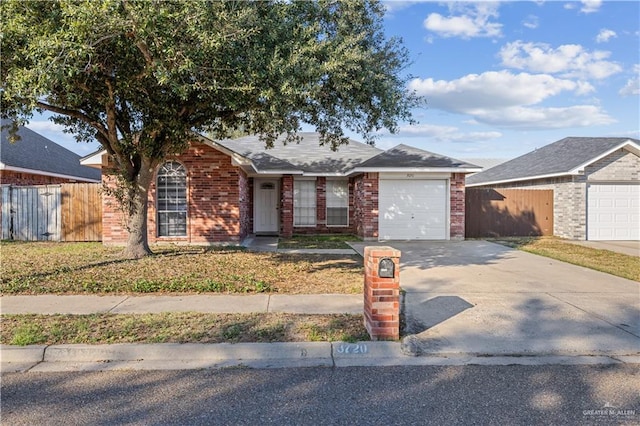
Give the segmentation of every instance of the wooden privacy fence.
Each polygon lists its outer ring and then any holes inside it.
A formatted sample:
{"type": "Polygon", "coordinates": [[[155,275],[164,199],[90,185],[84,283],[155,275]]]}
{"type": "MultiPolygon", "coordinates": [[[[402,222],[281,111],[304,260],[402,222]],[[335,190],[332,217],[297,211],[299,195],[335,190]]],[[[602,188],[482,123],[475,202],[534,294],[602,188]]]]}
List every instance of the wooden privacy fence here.
{"type": "Polygon", "coordinates": [[[70,184],[34,186],[2,186],[1,227],[1,238],[5,240],[38,241],[102,241],[102,207],[100,191],[101,184],[74,183],[70,184]]]}
{"type": "Polygon", "coordinates": [[[494,189],[466,188],[466,197],[465,233],[467,238],[522,236],[553,236],[553,190],[511,189],[494,189]]]}

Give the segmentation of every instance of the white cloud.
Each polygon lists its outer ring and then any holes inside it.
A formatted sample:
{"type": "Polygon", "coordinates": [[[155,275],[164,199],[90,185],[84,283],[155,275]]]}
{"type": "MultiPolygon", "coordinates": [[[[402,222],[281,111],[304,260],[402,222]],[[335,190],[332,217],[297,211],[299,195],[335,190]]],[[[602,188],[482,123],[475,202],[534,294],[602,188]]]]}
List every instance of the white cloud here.
{"type": "Polygon", "coordinates": [[[562,45],[555,49],[544,43],[524,42],[520,40],[505,44],[498,54],[502,61],[502,65],[512,68],[536,72],[551,73],[558,73],[565,77],[573,77],[603,79],[623,70],[617,63],[604,60],[610,56],[611,52],[598,50],[590,52],[586,50],[580,45],[572,44],[562,45]]]}
{"type": "Polygon", "coordinates": [[[615,31],[607,29],[601,29],[599,33],[596,37],[596,42],[598,43],[602,43],[607,42],[612,38],[618,37],[615,31]]]}
{"type": "Polygon", "coordinates": [[[385,8],[387,15],[391,15],[395,12],[402,10],[411,6],[417,3],[420,3],[420,1],[402,0],[383,0],[382,3],[385,8]]]}
{"type": "Polygon", "coordinates": [[[633,77],[629,79],[624,87],[620,89],[619,94],[623,96],[636,96],[640,95],[640,65],[636,64],[633,71],[634,75],[633,77]]]}
{"type": "Polygon", "coordinates": [[[437,108],[460,113],[473,113],[477,110],[498,109],[511,106],[530,105],[536,104],[551,96],[567,91],[583,94],[594,90],[589,84],[565,79],[559,79],[549,75],[524,73],[514,74],[508,71],[492,71],[479,74],[471,74],[456,80],[413,79],[409,84],[409,88],[416,91],[418,95],[425,96],[429,105],[437,108]]]}
{"type": "Polygon", "coordinates": [[[568,107],[511,107],[496,111],[481,111],[476,116],[478,121],[506,128],[515,128],[525,130],[552,129],[579,127],[586,127],[610,124],[617,121],[608,115],[597,106],[589,105],[576,105],[568,107]]]}
{"type": "Polygon", "coordinates": [[[583,6],[582,7],[580,11],[586,14],[596,12],[598,11],[602,3],[602,0],[582,0],[581,2],[583,6]]]}
{"type": "Polygon", "coordinates": [[[502,24],[490,21],[498,16],[498,4],[491,2],[478,2],[469,4],[453,2],[449,4],[450,10],[450,15],[446,17],[437,13],[430,14],[423,22],[424,27],[428,30],[438,34],[443,37],[459,37],[465,39],[477,37],[497,37],[501,36],[501,32],[502,24]]]}
{"type": "Polygon", "coordinates": [[[37,120],[33,120],[25,127],[27,127],[35,132],[39,133],[41,132],[58,133],[65,137],[68,137],[68,135],[63,133],[64,127],[51,121],[47,120],[41,121],[37,120]]]}
{"type": "Polygon", "coordinates": [[[409,125],[401,126],[398,133],[394,136],[401,137],[414,137],[429,138],[435,141],[442,142],[476,142],[496,139],[502,137],[502,133],[497,131],[477,132],[465,132],[454,126],[445,126],[429,124],[418,124],[414,125],[409,125]]]}
{"type": "Polygon", "coordinates": [[[534,29],[538,27],[539,25],[539,19],[537,16],[533,15],[529,15],[523,22],[524,26],[530,29],[534,29]]]}
{"type": "Polygon", "coordinates": [[[48,120],[37,120],[31,120],[26,127],[62,146],[80,155],[86,155],[95,151],[99,145],[96,143],[78,143],[73,135],[63,131],[64,127],[48,120]]]}
{"type": "Polygon", "coordinates": [[[597,106],[587,105],[579,105],[555,108],[536,106],[547,99],[565,92],[572,92],[578,96],[594,91],[593,87],[588,83],[556,78],[550,75],[521,73],[513,74],[507,71],[468,75],[456,80],[413,79],[409,84],[409,88],[416,91],[417,95],[424,96],[431,107],[454,113],[470,115],[477,122],[508,128],[537,129],[558,128],[606,124],[614,121],[597,106]]]}

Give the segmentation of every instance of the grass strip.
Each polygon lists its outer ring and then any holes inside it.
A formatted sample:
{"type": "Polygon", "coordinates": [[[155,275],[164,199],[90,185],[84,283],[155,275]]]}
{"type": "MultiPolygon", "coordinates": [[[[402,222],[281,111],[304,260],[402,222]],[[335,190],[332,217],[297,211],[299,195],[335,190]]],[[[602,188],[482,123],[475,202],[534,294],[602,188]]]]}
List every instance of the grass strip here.
{"type": "Polygon", "coordinates": [[[631,280],[640,281],[640,261],[637,257],[611,251],[587,247],[571,243],[555,237],[509,237],[489,240],[523,251],[600,271],[631,280]]]}
{"type": "Polygon", "coordinates": [[[223,343],[262,342],[357,341],[370,340],[363,323],[363,316],[343,314],[327,315],[307,315],[263,313],[258,314],[160,313],[156,314],[124,315],[118,314],[64,315],[5,315],[1,316],[0,343],[14,345],[53,344],[102,344],[125,343],[223,343]]]}

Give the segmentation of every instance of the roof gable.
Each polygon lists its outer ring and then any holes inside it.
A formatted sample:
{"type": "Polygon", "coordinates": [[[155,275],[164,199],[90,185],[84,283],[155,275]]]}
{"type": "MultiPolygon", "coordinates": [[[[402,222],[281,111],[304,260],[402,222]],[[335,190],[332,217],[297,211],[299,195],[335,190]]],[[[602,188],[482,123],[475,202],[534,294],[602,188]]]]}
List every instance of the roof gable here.
{"type": "Polygon", "coordinates": [[[383,151],[370,145],[352,140],[347,144],[339,146],[336,151],[331,150],[329,146],[320,144],[320,133],[303,132],[298,134],[302,137],[299,143],[284,144],[285,137],[281,136],[274,143],[273,148],[265,149],[265,142],[260,140],[259,136],[248,136],[231,140],[220,140],[216,143],[252,161],[257,170],[261,172],[290,170],[303,172],[309,174],[343,174],[369,158],[383,151]]]}
{"type": "MultiPolygon", "coordinates": [[[[3,168],[9,169],[13,168],[20,169],[34,173],[59,175],[71,178],[77,178],[81,180],[100,181],[101,177],[101,171],[80,164],[80,156],[37,133],[21,125],[18,130],[20,140],[14,143],[9,143],[9,129],[2,129],[1,135],[0,158],[3,168]]],[[[8,121],[2,120],[2,126],[9,125],[8,121]]]]}
{"type": "Polygon", "coordinates": [[[406,145],[400,144],[392,149],[382,152],[359,165],[357,169],[372,168],[384,169],[407,168],[443,168],[480,169],[478,166],[448,157],[437,154],[406,145]]]}
{"type": "Polygon", "coordinates": [[[634,146],[637,151],[639,140],[627,138],[602,138],[580,137],[568,137],[563,139],[469,177],[467,179],[467,185],[475,185],[526,180],[538,178],[575,174],[586,166],[598,160],[619,148],[627,146],[634,146]]]}

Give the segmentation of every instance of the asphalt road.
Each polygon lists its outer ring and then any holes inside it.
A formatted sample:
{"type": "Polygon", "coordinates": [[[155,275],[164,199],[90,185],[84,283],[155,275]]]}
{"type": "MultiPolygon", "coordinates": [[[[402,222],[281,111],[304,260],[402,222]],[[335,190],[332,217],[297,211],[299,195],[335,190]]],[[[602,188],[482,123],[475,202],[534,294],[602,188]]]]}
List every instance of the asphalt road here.
{"type": "Polygon", "coordinates": [[[257,370],[246,369],[69,373],[16,373],[2,375],[1,425],[166,425],[243,424],[250,425],[274,424],[283,425],[456,425],[516,425],[549,424],[557,425],[640,424],[640,364],[623,365],[559,366],[459,366],[437,367],[313,368],[257,370]]]}

